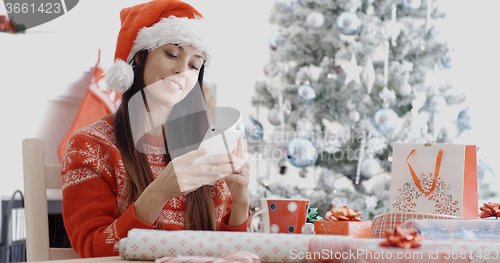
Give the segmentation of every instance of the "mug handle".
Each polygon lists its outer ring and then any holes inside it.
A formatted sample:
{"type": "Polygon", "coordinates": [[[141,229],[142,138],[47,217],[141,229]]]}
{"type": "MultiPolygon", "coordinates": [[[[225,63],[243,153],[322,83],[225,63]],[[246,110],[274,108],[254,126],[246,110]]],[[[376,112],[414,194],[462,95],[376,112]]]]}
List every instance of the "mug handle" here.
{"type": "Polygon", "coordinates": [[[252,223],[257,216],[265,212],[267,212],[267,210],[261,210],[257,211],[254,215],[253,214],[251,219],[250,222],[250,232],[253,233],[254,233],[252,225],[252,223]]]}

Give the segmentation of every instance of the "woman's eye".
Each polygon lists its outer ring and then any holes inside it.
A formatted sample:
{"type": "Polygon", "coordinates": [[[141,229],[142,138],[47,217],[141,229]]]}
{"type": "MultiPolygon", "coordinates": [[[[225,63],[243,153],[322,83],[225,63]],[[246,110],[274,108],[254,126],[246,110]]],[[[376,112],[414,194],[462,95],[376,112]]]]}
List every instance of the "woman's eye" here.
{"type": "Polygon", "coordinates": [[[199,67],[197,67],[193,65],[191,65],[191,68],[197,71],[199,70],[199,67]]]}
{"type": "Polygon", "coordinates": [[[166,52],[164,53],[168,54],[166,55],[172,58],[176,58],[178,57],[170,53],[166,52]]]}

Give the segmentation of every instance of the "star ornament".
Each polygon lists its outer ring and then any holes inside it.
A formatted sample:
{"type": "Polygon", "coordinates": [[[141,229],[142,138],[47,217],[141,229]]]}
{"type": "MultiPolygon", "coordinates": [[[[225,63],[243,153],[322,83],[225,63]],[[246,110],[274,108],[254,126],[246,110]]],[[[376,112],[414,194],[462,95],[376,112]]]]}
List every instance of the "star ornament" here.
{"type": "Polygon", "coordinates": [[[363,68],[357,65],[356,59],[354,53],[351,58],[351,59],[350,63],[346,63],[340,66],[342,67],[342,68],[347,74],[345,81],[346,86],[349,82],[354,81],[360,85],[361,85],[360,74],[362,72],[363,68]]]}

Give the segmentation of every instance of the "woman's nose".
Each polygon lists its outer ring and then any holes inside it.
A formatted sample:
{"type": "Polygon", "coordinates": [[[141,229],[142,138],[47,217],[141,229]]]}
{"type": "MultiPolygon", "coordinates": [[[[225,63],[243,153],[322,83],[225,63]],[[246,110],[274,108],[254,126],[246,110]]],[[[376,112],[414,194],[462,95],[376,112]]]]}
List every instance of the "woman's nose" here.
{"type": "Polygon", "coordinates": [[[177,76],[177,74],[181,74],[185,73],[184,74],[188,71],[189,67],[187,63],[177,63],[177,64],[174,69],[174,72],[177,76]]]}

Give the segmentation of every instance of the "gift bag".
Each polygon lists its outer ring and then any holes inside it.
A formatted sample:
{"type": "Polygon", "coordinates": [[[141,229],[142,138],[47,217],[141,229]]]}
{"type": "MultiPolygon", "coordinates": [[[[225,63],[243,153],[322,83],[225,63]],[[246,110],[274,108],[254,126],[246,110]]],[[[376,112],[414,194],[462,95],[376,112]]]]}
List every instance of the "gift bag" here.
{"type": "Polygon", "coordinates": [[[390,212],[408,212],[427,213],[456,216],[466,218],[477,218],[478,212],[477,173],[476,148],[474,145],[441,144],[421,144],[393,143],[393,150],[390,207],[390,212]]]}

